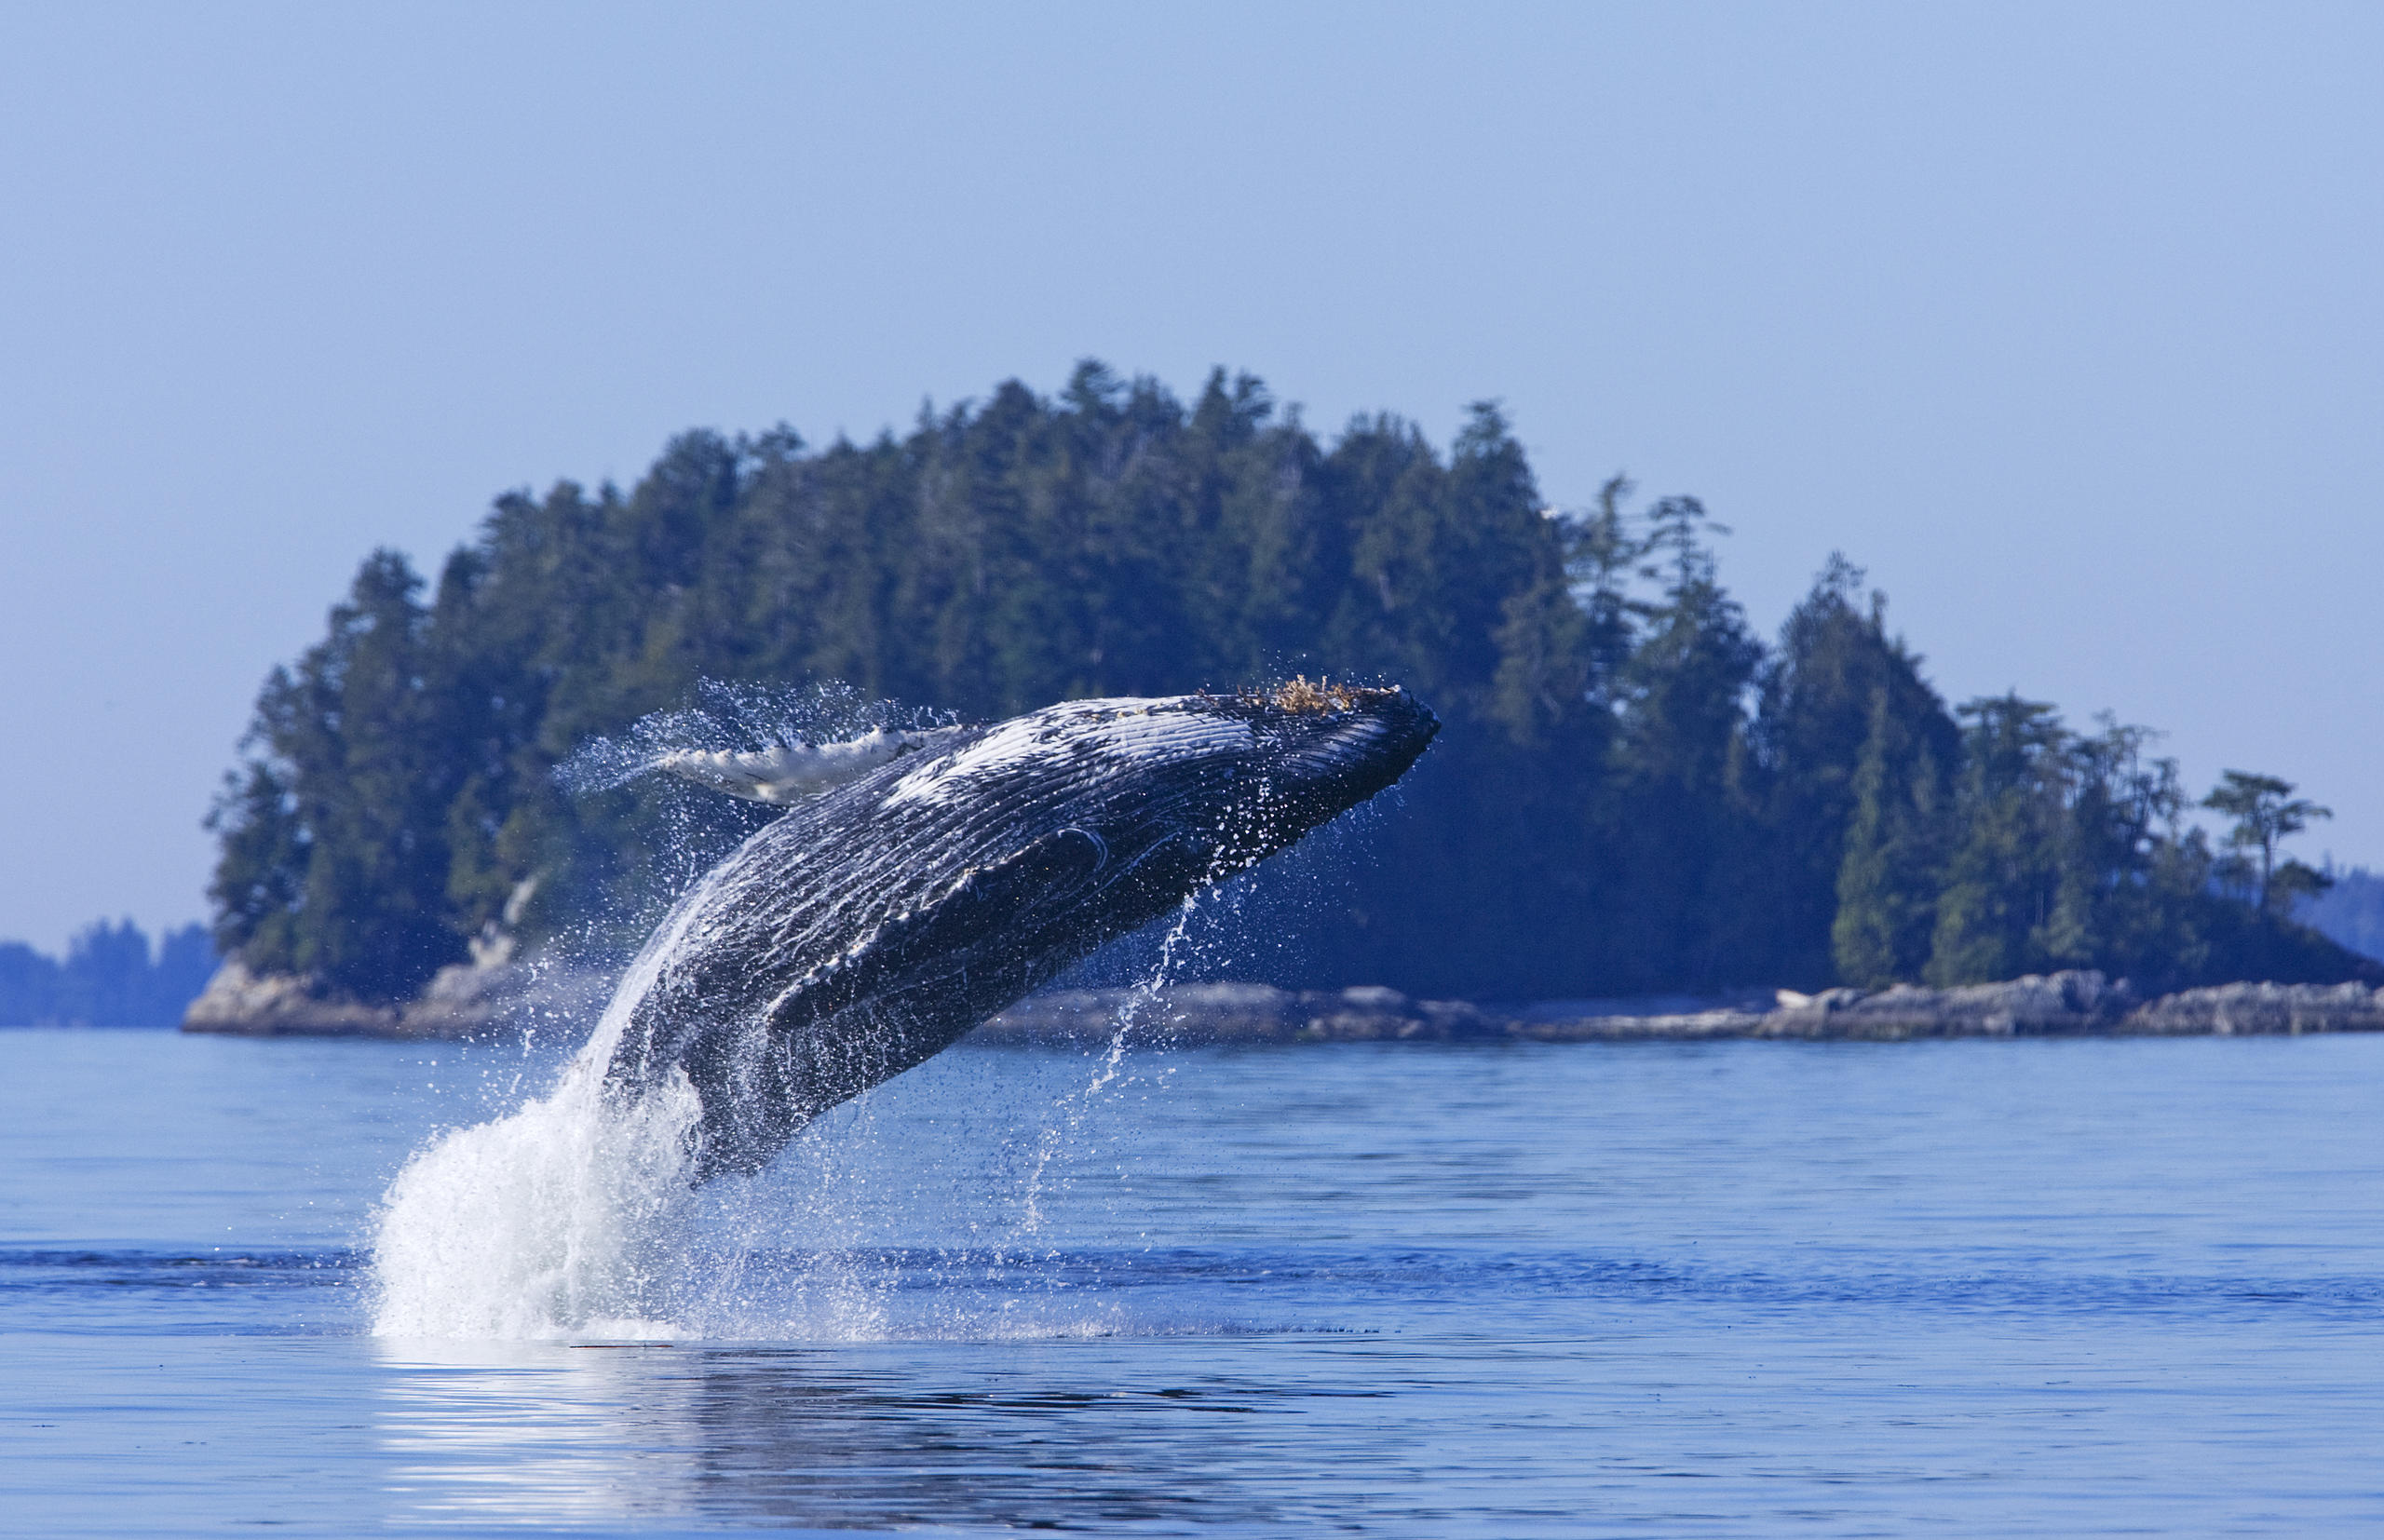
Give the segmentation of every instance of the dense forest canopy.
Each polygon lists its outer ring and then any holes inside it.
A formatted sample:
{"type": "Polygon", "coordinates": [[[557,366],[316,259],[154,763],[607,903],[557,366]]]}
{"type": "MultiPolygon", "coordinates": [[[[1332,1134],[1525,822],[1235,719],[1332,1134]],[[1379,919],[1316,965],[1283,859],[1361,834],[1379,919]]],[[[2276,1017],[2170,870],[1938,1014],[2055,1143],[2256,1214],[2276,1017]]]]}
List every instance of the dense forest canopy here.
{"type": "Polygon", "coordinates": [[[755,815],[738,806],[687,813],[675,790],[643,783],[573,797],[553,773],[580,743],[689,701],[701,681],[827,682],[987,721],[1066,697],[1228,689],[1295,673],[1404,684],[1441,712],[1447,728],[1386,814],[1288,877],[1305,901],[1262,905],[1269,938],[1244,969],[1290,984],[1386,982],[1424,995],[1570,996],[1723,984],[1971,980],[2077,965],[2168,984],[2216,978],[2344,979],[2366,965],[2286,917],[2310,880],[2269,842],[2255,893],[2247,845],[2214,851],[2149,733],[2106,721],[2086,731],[2016,694],[1947,708],[1854,567],[1833,557],[1773,643],[1757,636],[1721,582],[1705,510],[1686,496],[1638,507],[1619,478],[1588,509],[1551,511],[1499,411],[1481,403],[1444,455],[1399,417],[1361,417],[1326,445],[1251,377],[1214,373],[1192,402],[1088,361],[1055,399],[1014,383],[870,442],[810,447],[786,427],[751,438],[682,435],[630,492],[570,484],[505,496],[429,587],[391,551],[367,558],[322,640],[263,688],[246,762],[217,806],[216,939],[249,963],[370,999],[405,995],[479,939],[548,939],[592,922],[628,929],[755,815]]]}

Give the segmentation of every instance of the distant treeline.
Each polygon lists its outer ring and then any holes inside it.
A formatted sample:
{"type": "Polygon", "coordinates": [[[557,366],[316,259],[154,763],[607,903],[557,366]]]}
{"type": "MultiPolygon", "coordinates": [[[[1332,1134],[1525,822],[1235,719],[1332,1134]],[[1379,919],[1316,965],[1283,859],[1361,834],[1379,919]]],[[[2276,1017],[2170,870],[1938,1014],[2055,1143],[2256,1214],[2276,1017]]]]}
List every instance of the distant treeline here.
{"type": "Polygon", "coordinates": [[[2384,959],[2384,876],[2363,867],[2337,869],[2327,863],[2328,888],[2306,900],[2298,909],[2297,917],[2349,948],[2369,957],[2384,959]]]}
{"type": "Polygon", "coordinates": [[[371,555],[317,644],[263,688],[246,763],[217,806],[216,939],[251,963],[372,999],[403,995],[501,925],[536,939],[608,916],[627,929],[753,816],[740,805],[674,817],[676,790],[646,782],[575,799],[552,774],[579,743],[688,701],[700,681],[828,682],[988,721],[1064,697],[1228,689],[1294,673],[1403,683],[1441,712],[1447,729],[1383,817],[1258,880],[1246,971],[1288,985],[1386,982],[1426,996],[1574,996],[1721,984],[1977,980],[2078,965],[2162,984],[2232,978],[2339,979],[2369,966],[2286,917],[2314,876],[2276,850],[2301,804],[2264,778],[2221,847],[2187,821],[2193,801],[2142,728],[2067,725],[2052,707],[2010,695],[1948,709],[1855,568],[1835,557],[1769,645],[1720,583],[1705,511],[1686,496],[1638,507],[1619,478],[1587,509],[1551,511],[1498,411],[1479,404],[1445,456],[1395,416],[1359,418],[1327,445],[1248,376],[1213,375],[1192,402],[1088,362],[1055,399],[1013,384],[864,444],[687,433],[628,492],[571,484],[505,496],[429,590],[397,553],[371,555]]]}
{"type": "Polygon", "coordinates": [[[169,1027],[178,1024],[186,1006],[203,989],[219,961],[206,928],[194,924],[164,933],[153,952],[150,939],[129,919],[116,924],[95,923],[73,937],[62,963],[21,942],[0,942],[0,1026],[70,1025],[110,1027],[169,1027]]]}

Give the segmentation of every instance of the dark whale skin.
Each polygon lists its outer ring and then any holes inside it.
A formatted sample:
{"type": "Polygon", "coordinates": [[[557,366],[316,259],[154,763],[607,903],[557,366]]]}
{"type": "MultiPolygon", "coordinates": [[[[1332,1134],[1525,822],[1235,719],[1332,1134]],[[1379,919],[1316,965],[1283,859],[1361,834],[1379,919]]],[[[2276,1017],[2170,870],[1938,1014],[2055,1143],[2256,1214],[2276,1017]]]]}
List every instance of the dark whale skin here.
{"type": "Polygon", "coordinates": [[[1305,682],[1264,695],[1083,700],[1045,709],[890,763],[762,828],[679,902],[630,971],[627,1011],[606,1075],[615,1093],[632,1097],[682,1068],[703,1103],[692,1168],[696,1180],[756,1172],[820,1113],[927,1060],[1097,948],[1138,928],[1392,785],[1426,749],[1440,725],[1431,712],[1400,689],[1309,688],[1305,682]]]}

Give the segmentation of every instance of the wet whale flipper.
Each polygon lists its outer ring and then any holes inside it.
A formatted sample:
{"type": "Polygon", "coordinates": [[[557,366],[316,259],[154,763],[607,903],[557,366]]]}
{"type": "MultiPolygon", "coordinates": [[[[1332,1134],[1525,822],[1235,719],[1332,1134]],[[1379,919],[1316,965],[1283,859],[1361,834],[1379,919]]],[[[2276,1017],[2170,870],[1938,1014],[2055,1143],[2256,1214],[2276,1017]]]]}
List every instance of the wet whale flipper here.
{"type": "Polygon", "coordinates": [[[676,750],[653,763],[655,767],[726,794],[772,805],[790,805],[824,794],[901,756],[932,750],[968,731],[963,727],[900,731],[877,728],[853,737],[819,744],[780,744],[758,750],[676,750]]]}

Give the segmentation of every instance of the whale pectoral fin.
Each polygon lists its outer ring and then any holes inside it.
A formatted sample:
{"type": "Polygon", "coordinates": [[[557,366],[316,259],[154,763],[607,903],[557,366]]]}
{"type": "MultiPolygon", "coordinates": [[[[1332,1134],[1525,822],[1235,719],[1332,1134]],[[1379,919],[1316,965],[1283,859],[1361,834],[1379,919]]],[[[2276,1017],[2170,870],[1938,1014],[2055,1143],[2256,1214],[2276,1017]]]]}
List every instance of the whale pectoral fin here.
{"type": "Polygon", "coordinates": [[[661,756],[653,766],[730,795],[775,805],[788,805],[823,794],[901,755],[937,750],[970,731],[962,727],[895,732],[878,729],[850,739],[817,745],[788,744],[752,751],[679,750],[661,756]]]}
{"type": "Polygon", "coordinates": [[[784,750],[751,751],[682,750],[670,752],[657,761],[657,767],[688,781],[743,799],[780,805],[828,789],[827,782],[799,782],[791,773],[796,756],[784,750]]]}

